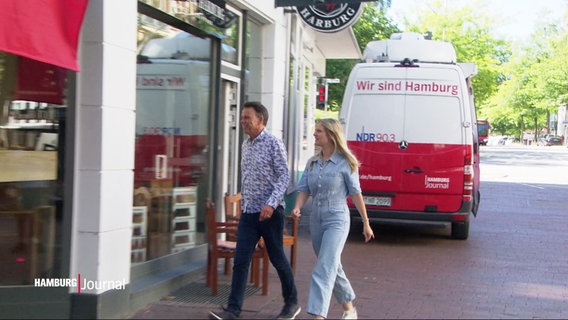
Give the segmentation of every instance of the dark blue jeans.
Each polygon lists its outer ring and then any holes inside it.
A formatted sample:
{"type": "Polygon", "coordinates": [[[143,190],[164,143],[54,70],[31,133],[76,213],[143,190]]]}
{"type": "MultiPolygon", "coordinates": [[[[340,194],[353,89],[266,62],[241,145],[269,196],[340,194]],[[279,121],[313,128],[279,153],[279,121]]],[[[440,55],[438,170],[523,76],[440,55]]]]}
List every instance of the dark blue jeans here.
{"type": "Polygon", "coordinates": [[[281,282],[282,292],[285,305],[297,304],[297,291],[294,280],[292,269],[283,248],[283,230],[284,222],[283,209],[280,207],[274,211],[271,218],[263,221],[259,221],[259,217],[260,213],[251,213],[253,214],[242,213],[239,222],[237,238],[238,237],[233,267],[232,284],[230,296],[229,296],[227,309],[239,315],[243,304],[244,294],[248,279],[249,268],[252,258],[253,252],[261,236],[263,237],[269,257],[270,261],[276,270],[281,282]]]}

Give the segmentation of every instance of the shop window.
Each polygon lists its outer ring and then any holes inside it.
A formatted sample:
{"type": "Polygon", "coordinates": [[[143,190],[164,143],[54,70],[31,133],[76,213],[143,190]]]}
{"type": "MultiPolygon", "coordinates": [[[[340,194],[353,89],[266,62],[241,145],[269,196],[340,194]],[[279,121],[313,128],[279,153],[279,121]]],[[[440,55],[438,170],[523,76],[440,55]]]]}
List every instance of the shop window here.
{"type": "Polygon", "coordinates": [[[240,15],[237,15],[234,11],[226,10],[226,15],[229,15],[228,21],[224,23],[223,28],[219,28],[222,35],[222,60],[230,63],[235,65],[239,65],[239,58],[240,38],[241,34],[240,23],[241,19],[240,15]]]}
{"type": "Polygon", "coordinates": [[[248,71],[245,74],[245,80],[244,84],[245,92],[245,101],[260,101],[259,91],[262,91],[262,49],[263,45],[262,38],[262,28],[260,24],[250,19],[246,20],[246,29],[247,30],[246,39],[244,68],[248,71]]]}
{"type": "Polygon", "coordinates": [[[67,100],[67,71],[59,67],[0,51],[0,230],[0,286],[33,285],[35,278],[62,278],[62,265],[63,185],[63,162],[67,100]]]}
{"type": "Polygon", "coordinates": [[[132,262],[139,263],[191,248],[205,242],[204,229],[204,196],[207,192],[208,142],[211,81],[211,39],[198,37],[139,13],[138,44],[136,126],[133,217],[132,262]]]}

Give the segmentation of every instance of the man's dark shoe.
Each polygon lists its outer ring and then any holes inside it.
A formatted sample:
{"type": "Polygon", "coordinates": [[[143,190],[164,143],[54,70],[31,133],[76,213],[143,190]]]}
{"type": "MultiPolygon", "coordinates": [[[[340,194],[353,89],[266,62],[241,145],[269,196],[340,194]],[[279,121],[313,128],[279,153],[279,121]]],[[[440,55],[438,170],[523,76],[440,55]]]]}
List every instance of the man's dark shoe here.
{"type": "Polygon", "coordinates": [[[277,318],[278,320],[295,319],[296,316],[301,312],[301,308],[296,304],[292,304],[294,305],[285,305],[280,313],[277,318]]]}
{"type": "Polygon", "coordinates": [[[239,319],[240,317],[234,313],[229,310],[222,308],[221,310],[215,311],[210,311],[209,314],[209,319],[215,319],[219,320],[224,319],[239,319]]]}

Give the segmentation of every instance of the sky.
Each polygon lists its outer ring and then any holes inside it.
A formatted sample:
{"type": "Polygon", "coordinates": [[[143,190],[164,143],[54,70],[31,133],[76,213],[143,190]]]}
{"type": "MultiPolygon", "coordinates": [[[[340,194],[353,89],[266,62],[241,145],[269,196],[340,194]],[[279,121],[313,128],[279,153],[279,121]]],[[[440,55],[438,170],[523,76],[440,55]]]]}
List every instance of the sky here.
{"type": "MultiPolygon", "coordinates": [[[[517,40],[528,39],[534,28],[537,21],[543,17],[548,17],[552,19],[560,19],[565,11],[568,0],[488,0],[484,2],[487,6],[483,10],[496,15],[503,26],[495,28],[495,32],[512,40],[517,40]]],[[[425,0],[391,0],[392,3],[389,16],[403,29],[402,17],[416,10],[411,7],[425,8],[423,4],[425,0]]],[[[480,1],[472,0],[445,0],[454,3],[475,3],[480,1]]]]}

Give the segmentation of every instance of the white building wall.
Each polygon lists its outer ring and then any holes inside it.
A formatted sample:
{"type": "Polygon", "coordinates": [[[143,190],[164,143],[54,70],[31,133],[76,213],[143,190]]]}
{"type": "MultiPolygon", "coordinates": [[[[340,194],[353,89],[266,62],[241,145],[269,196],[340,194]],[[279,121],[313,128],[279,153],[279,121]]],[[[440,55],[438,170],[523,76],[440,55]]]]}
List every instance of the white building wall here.
{"type": "MultiPolygon", "coordinates": [[[[79,55],[81,70],[78,74],[77,93],[79,99],[76,112],[74,192],[72,238],[71,276],[92,281],[130,281],[130,248],[132,217],[132,203],[134,152],[136,51],[137,0],[98,0],[89,2],[82,30],[79,55]]],[[[82,293],[99,293],[107,290],[82,290],[82,293]]]]}
{"type": "Polygon", "coordinates": [[[268,109],[270,114],[267,129],[272,133],[278,137],[283,138],[283,122],[285,94],[285,87],[288,81],[285,76],[287,73],[287,31],[283,14],[272,24],[264,26],[263,39],[262,76],[261,101],[268,109]]]}
{"type": "Polygon", "coordinates": [[[282,8],[278,8],[274,7],[274,1],[270,0],[227,0],[227,2],[241,9],[246,10],[250,13],[249,14],[262,23],[273,23],[283,12],[282,8]]]}

